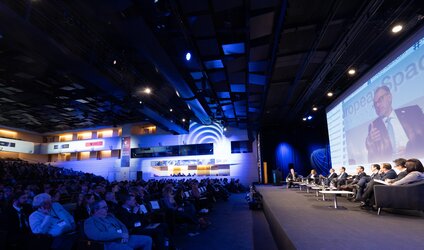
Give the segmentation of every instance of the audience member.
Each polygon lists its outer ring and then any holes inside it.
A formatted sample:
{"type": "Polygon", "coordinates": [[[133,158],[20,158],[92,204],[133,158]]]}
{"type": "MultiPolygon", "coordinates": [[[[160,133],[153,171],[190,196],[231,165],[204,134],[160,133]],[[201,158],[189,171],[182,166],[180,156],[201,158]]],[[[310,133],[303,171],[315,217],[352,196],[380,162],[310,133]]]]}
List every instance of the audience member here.
{"type": "Polygon", "coordinates": [[[103,200],[93,202],[92,209],[93,215],[84,222],[84,232],[89,239],[99,241],[105,241],[105,248],[109,250],[142,249],[152,249],[152,240],[149,236],[137,235],[130,235],[125,225],[111,214],[108,214],[108,210],[107,203],[103,200]]]}

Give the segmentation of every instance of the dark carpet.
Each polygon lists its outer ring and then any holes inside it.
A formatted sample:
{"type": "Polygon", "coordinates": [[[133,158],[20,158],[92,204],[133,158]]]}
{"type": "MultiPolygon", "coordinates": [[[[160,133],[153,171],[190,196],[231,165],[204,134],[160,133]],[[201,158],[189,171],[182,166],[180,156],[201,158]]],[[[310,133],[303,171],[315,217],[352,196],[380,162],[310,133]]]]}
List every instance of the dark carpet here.
{"type": "Polygon", "coordinates": [[[315,193],[307,193],[298,189],[288,189],[284,187],[266,186],[257,186],[257,190],[262,194],[264,201],[264,210],[271,226],[277,245],[282,249],[390,249],[424,249],[424,216],[422,212],[418,211],[409,212],[384,210],[379,217],[375,211],[366,211],[361,209],[358,203],[349,202],[345,197],[338,197],[339,206],[344,206],[346,210],[336,210],[330,207],[333,201],[322,201],[321,197],[315,197],[315,193]]]}
{"type": "Polygon", "coordinates": [[[249,210],[248,205],[245,199],[246,194],[232,194],[228,201],[219,201],[215,203],[211,212],[207,217],[213,223],[206,230],[199,230],[200,234],[192,237],[188,236],[189,228],[181,227],[175,232],[175,238],[176,246],[180,249],[186,250],[191,249],[213,249],[228,250],[232,249],[239,250],[249,250],[253,249],[260,250],[272,250],[277,249],[266,219],[262,211],[255,211],[249,210]]]}

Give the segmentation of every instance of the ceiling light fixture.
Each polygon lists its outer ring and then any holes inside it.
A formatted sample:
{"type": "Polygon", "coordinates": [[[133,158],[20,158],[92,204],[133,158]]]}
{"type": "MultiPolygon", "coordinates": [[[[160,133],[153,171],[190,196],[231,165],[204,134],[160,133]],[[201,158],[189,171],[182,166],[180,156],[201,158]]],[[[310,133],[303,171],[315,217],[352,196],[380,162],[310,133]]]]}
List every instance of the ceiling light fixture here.
{"type": "Polygon", "coordinates": [[[328,97],[332,97],[333,95],[333,93],[332,92],[328,92],[327,95],[328,97]]]}
{"type": "Polygon", "coordinates": [[[352,68],[353,69],[349,69],[348,71],[348,74],[352,76],[356,74],[356,70],[352,68]]]}
{"type": "Polygon", "coordinates": [[[189,61],[190,61],[191,57],[191,53],[189,52],[187,52],[185,56],[186,60],[189,61]]]}
{"type": "Polygon", "coordinates": [[[395,25],[392,29],[391,31],[394,33],[396,33],[400,32],[403,28],[403,26],[401,25],[395,25]]]}

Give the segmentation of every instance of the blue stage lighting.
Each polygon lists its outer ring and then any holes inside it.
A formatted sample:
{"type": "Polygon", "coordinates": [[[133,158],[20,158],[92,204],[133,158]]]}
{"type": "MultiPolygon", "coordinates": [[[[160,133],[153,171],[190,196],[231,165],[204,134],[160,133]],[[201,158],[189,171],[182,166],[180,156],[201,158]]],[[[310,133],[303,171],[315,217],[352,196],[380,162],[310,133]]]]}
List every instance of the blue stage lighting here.
{"type": "Polygon", "coordinates": [[[185,57],[188,62],[191,58],[191,53],[189,52],[187,52],[185,57]]]}

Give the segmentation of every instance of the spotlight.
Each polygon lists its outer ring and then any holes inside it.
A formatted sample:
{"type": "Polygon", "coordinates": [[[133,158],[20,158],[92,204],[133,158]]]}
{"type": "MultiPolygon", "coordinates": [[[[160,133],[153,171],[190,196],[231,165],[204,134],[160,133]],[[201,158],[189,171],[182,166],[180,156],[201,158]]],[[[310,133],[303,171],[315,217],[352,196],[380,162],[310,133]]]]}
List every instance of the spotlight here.
{"type": "Polygon", "coordinates": [[[176,91],[176,94],[179,98],[180,96],[180,95],[178,91],[176,91]]]}
{"type": "Polygon", "coordinates": [[[113,64],[116,65],[117,61],[115,60],[113,60],[113,64]]]}
{"type": "Polygon", "coordinates": [[[171,108],[168,110],[171,112],[173,112],[173,109],[171,108]]]}
{"type": "Polygon", "coordinates": [[[149,94],[151,93],[151,89],[149,88],[145,88],[144,91],[144,93],[149,94]]]}
{"type": "Polygon", "coordinates": [[[144,102],[140,100],[139,103],[140,104],[142,104],[144,102]]]}
{"type": "Polygon", "coordinates": [[[227,131],[227,128],[225,127],[224,126],[223,131],[227,131]]]}
{"type": "Polygon", "coordinates": [[[317,111],[319,109],[317,107],[313,107],[312,109],[313,111],[317,111]]]}
{"type": "Polygon", "coordinates": [[[186,119],[184,118],[182,118],[182,122],[186,122],[186,119]]]}
{"type": "Polygon", "coordinates": [[[395,25],[392,29],[391,31],[394,33],[396,33],[400,32],[403,28],[403,26],[401,25],[395,25]]]}
{"type": "Polygon", "coordinates": [[[191,57],[191,53],[189,52],[187,52],[185,56],[186,60],[189,61],[190,61],[191,57]]]}
{"type": "Polygon", "coordinates": [[[308,116],[307,119],[310,120],[314,117],[311,116],[308,116]]]}
{"type": "Polygon", "coordinates": [[[356,70],[352,68],[353,69],[349,69],[348,74],[351,75],[355,75],[356,74],[356,70]]]}
{"type": "Polygon", "coordinates": [[[333,93],[332,92],[328,92],[327,95],[328,97],[332,97],[333,95],[333,93]]]}
{"type": "Polygon", "coordinates": [[[305,117],[301,119],[304,121],[306,121],[308,119],[305,117]]]}

